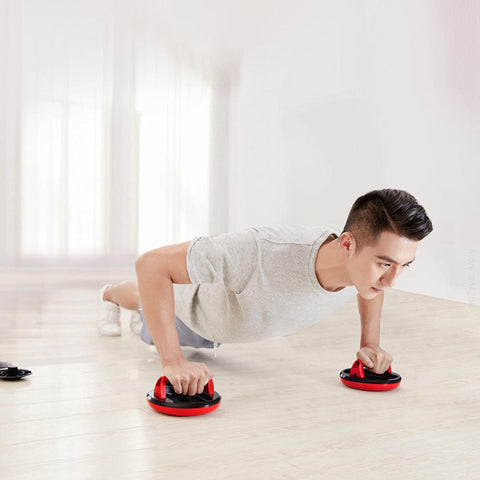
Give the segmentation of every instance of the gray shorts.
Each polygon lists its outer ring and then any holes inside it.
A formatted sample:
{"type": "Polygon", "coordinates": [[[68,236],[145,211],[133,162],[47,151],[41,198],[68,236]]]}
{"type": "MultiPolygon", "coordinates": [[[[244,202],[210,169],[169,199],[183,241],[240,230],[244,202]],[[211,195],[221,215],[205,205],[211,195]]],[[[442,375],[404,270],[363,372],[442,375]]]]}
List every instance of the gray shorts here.
{"type": "MultiPolygon", "coordinates": [[[[206,339],[194,332],[183,323],[177,315],[175,315],[175,323],[181,346],[190,346],[196,348],[214,348],[214,342],[206,339]]],[[[143,312],[142,304],[139,301],[139,311],[142,322],[142,326],[140,334],[141,339],[146,343],[150,345],[154,345],[154,342],[148,329],[143,312]]]]}

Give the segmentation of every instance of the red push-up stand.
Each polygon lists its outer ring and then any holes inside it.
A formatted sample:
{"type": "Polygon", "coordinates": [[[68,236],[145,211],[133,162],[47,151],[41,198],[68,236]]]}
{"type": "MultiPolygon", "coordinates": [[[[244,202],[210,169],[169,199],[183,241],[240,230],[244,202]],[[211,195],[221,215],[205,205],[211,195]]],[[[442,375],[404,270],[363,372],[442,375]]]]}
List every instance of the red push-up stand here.
{"type": "Polygon", "coordinates": [[[341,370],[340,377],[343,384],[351,388],[370,391],[383,391],[392,390],[398,387],[401,381],[401,376],[398,374],[391,371],[391,365],[388,370],[382,374],[377,374],[364,369],[364,365],[360,360],[356,360],[350,369],[341,370]]]}
{"type": "Polygon", "coordinates": [[[165,375],[158,379],[154,389],[147,394],[147,400],[149,404],[155,411],[169,415],[182,416],[192,416],[206,414],[218,408],[222,397],[214,390],[213,379],[206,384],[203,392],[192,396],[177,394],[165,375]]]}

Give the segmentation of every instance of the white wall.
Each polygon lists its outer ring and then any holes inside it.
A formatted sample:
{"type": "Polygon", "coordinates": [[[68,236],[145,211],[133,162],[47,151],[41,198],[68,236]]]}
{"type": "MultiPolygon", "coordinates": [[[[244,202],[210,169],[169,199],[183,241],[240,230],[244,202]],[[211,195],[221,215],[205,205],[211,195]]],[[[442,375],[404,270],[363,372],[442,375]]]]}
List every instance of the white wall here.
{"type": "Polygon", "coordinates": [[[287,1],[274,11],[275,18],[254,45],[244,49],[237,75],[231,85],[230,126],[229,231],[255,224],[286,222],[343,225],[350,206],[357,197],[371,189],[388,187],[405,189],[414,194],[427,211],[434,225],[434,231],[420,246],[414,267],[399,280],[396,288],[480,305],[480,179],[478,163],[480,151],[480,73],[478,60],[480,56],[479,3],[474,1],[454,2],[374,2],[328,3],[302,2],[297,6],[287,1]]]}

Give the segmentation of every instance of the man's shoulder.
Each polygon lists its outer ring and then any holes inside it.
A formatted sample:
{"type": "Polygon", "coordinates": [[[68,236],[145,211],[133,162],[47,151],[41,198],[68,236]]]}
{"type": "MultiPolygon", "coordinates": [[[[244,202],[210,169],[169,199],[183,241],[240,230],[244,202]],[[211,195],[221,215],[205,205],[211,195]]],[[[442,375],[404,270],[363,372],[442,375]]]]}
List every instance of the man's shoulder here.
{"type": "Polygon", "coordinates": [[[334,227],[323,225],[319,225],[313,226],[297,224],[273,224],[254,227],[251,229],[256,232],[260,238],[275,243],[288,243],[307,244],[312,245],[323,238],[326,238],[333,233],[339,235],[339,230],[334,227]]]}

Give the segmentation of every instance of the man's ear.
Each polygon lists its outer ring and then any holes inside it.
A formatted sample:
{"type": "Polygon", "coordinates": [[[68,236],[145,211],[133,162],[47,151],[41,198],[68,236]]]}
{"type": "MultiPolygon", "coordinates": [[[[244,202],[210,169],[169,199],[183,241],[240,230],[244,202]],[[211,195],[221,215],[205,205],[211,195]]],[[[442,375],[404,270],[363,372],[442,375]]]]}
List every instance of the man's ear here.
{"type": "Polygon", "coordinates": [[[356,242],[354,236],[351,232],[343,232],[339,238],[339,243],[342,250],[345,254],[347,257],[353,255],[355,252],[356,246],[356,242]]]}

